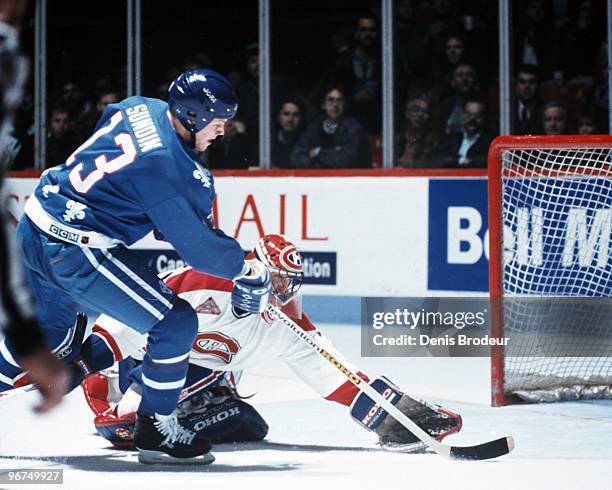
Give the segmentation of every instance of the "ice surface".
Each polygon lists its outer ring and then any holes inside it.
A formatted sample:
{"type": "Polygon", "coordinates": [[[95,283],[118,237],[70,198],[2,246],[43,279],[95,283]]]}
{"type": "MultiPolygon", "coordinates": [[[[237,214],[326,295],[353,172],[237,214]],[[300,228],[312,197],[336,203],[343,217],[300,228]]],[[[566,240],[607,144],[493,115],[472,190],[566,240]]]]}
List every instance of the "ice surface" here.
{"type": "Polygon", "coordinates": [[[204,467],[144,466],[137,462],[135,453],[111,449],[107,443],[95,434],[90,413],[79,391],[71,394],[59,409],[45,417],[36,417],[30,409],[36,398],[33,394],[0,401],[0,472],[22,468],[64,469],[64,485],[55,488],[93,489],[156,488],[241,489],[300,488],[371,489],[547,489],[612,489],[612,402],[581,402],[489,408],[489,372],[487,359],[403,358],[382,359],[360,358],[359,327],[322,324],[323,329],[346,356],[368,373],[387,375],[409,393],[442,403],[462,414],[465,428],[459,435],[446,439],[458,445],[475,443],[508,434],[515,436],[517,448],[511,455],[490,462],[465,462],[447,461],[434,454],[409,455],[384,452],[375,445],[376,438],[351,421],[344,407],[320,400],[314,391],[300,383],[290,370],[274,361],[244,375],[240,388],[242,394],[256,393],[251,401],[269,422],[270,432],[264,443],[215,446],[213,451],[217,459],[213,465],[204,467]]]}

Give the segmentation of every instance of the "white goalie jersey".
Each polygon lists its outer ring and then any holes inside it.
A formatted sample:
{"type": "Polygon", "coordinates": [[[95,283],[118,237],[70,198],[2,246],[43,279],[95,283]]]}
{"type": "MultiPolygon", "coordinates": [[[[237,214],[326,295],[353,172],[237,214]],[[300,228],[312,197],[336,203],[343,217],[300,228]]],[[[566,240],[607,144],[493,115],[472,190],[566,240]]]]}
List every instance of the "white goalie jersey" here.
{"type": "MultiPolygon", "coordinates": [[[[325,398],[342,403],[352,397],[354,390],[343,374],[338,371],[326,360],[300,340],[277,320],[264,313],[257,315],[236,311],[230,302],[233,282],[197,272],[187,266],[175,271],[164,279],[165,283],[192,306],[197,313],[199,328],[190,353],[190,363],[216,371],[244,371],[274,357],[285,361],[298,377],[325,398]]],[[[147,337],[105,315],[100,315],[93,329],[102,334],[113,348],[117,360],[130,356],[142,360],[147,337]]],[[[357,371],[316,328],[303,312],[299,318],[292,318],[301,328],[313,335],[319,335],[326,345],[328,351],[350,369],[357,371]]]]}

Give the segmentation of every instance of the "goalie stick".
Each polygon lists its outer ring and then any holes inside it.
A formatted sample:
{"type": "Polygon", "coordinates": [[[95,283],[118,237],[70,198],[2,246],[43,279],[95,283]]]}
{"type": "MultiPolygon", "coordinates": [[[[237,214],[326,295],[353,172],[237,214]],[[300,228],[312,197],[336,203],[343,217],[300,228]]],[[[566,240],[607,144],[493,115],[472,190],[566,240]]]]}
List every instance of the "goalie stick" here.
{"type": "Polygon", "coordinates": [[[510,436],[504,437],[473,446],[450,446],[437,441],[404,414],[394,405],[380,394],[359,376],[345,366],[322,347],[316,335],[311,336],[272,304],[267,304],[267,312],[276,318],[299,338],[306,343],[346,376],[352,383],[376,403],[383,407],[386,411],[411,432],[438,454],[450,459],[469,460],[483,460],[495,458],[510,453],[514,448],[514,439],[510,436]]]}

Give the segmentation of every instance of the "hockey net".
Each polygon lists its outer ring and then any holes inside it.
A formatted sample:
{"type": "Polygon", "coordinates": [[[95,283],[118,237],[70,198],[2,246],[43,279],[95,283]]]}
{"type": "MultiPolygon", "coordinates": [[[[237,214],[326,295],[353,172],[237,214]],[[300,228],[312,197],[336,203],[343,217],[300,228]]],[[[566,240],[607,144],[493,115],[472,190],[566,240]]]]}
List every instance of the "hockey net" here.
{"type": "Polygon", "coordinates": [[[605,136],[567,137],[499,137],[492,143],[489,153],[489,194],[491,335],[509,338],[508,346],[492,350],[492,400],[494,406],[526,400],[532,402],[571,400],[583,398],[612,398],[612,248],[610,244],[612,228],[612,137],[605,136]]]}

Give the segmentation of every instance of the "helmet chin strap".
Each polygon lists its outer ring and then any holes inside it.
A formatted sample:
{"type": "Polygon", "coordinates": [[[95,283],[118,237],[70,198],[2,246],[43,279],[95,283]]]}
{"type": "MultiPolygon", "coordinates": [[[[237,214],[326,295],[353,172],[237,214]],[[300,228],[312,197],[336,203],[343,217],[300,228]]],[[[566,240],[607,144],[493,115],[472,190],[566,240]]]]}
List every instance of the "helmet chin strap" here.
{"type": "Polygon", "coordinates": [[[196,135],[194,132],[190,132],[190,139],[188,143],[188,145],[191,147],[189,148],[195,149],[196,139],[196,135]]]}

